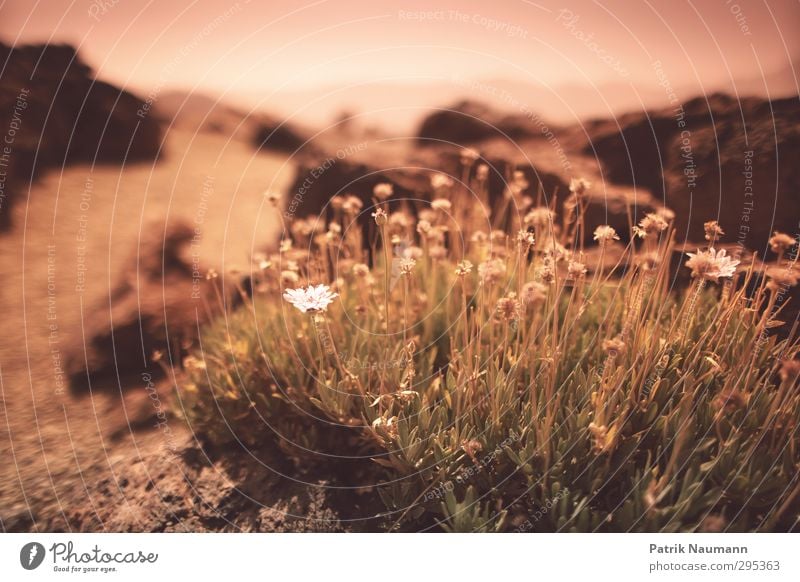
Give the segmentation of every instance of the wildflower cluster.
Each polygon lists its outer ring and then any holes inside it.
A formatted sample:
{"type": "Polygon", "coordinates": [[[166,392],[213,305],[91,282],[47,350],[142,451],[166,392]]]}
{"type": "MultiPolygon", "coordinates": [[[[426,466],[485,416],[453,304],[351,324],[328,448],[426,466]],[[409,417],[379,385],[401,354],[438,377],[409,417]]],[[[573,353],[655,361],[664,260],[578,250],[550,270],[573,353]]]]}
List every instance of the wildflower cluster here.
{"type": "MultiPolygon", "coordinates": [[[[715,223],[706,224],[706,249],[690,253],[684,267],[695,279],[685,293],[671,292],[670,258],[675,254],[673,214],[666,209],[643,216],[622,235],[609,225],[587,224],[586,203],[592,184],[577,178],[562,206],[546,205],[522,172],[511,175],[504,195],[492,201],[480,157],[471,151],[462,156],[465,179],[435,173],[431,202],[395,201],[390,184],[376,186],[371,207],[351,195],[333,197],[330,216],[295,219],[276,252],[253,259],[252,297],[202,330],[202,348],[187,365],[179,394],[190,425],[216,443],[275,441],[296,464],[336,463],[336,455],[372,459],[364,464],[383,506],[379,526],[390,530],[511,531],[526,523],[525,531],[670,531],[699,529],[712,520],[730,530],[791,529],[800,511],[797,477],[800,462],[797,342],[792,333],[770,335],[775,320],[761,315],[770,304],[770,288],[719,246],[725,232],[715,223]]],[[[794,240],[776,236],[771,246],[783,256],[794,240]]],[[[791,270],[787,275],[770,274],[768,281],[797,283],[791,270]]]]}

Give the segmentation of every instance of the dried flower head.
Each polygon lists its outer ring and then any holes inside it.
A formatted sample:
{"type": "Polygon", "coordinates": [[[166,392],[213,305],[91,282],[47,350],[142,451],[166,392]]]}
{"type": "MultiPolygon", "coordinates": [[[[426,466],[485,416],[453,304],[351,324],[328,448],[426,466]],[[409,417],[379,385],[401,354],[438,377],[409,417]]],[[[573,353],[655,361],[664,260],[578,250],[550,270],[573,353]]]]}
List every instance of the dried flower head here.
{"type": "Polygon", "coordinates": [[[520,301],[516,298],[516,294],[512,292],[509,295],[498,300],[496,306],[496,314],[501,320],[512,321],[519,319],[521,314],[521,306],[520,301]]]}
{"type": "Polygon", "coordinates": [[[766,287],[772,290],[777,291],[781,289],[787,289],[796,286],[800,278],[800,274],[791,265],[787,267],[774,267],[767,269],[766,274],[769,280],[766,287]]]}
{"type": "Polygon", "coordinates": [[[431,207],[435,210],[445,212],[449,212],[453,206],[449,200],[441,198],[437,198],[431,202],[431,207]]]}
{"type": "Polygon", "coordinates": [[[586,275],[587,271],[586,267],[583,263],[576,261],[571,260],[568,264],[568,275],[570,279],[576,280],[586,275]]]}
{"type": "Polygon", "coordinates": [[[456,275],[460,277],[464,277],[471,272],[473,268],[473,264],[468,260],[464,260],[459,262],[455,270],[456,275]]]}
{"type": "Polygon", "coordinates": [[[541,283],[533,281],[527,283],[522,287],[521,294],[521,299],[524,305],[529,306],[535,306],[541,304],[546,300],[548,287],[541,283]]]}
{"type": "Polygon", "coordinates": [[[507,235],[505,231],[499,230],[492,230],[489,236],[491,243],[497,245],[501,245],[505,244],[508,235],[507,235]]]}
{"type": "Polygon", "coordinates": [[[417,224],[416,229],[419,234],[425,236],[430,232],[432,227],[431,223],[428,220],[420,219],[417,224]]]}
{"type": "Polygon", "coordinates": [[[327,243],[332,243],[338,241],[341,237],[341,233],[342,229],[339,225],[335,223],[331,223],[329,230],[325,234],[325,239],[327,243]]]}
{"type": "Polygon", "coordinates": [[[467,166],[472,164],[480,158],[480,153],[476,150],[472,148],[464,148],[461,152],[460,159],[462,164],[467,166]]]}
{"type": "Polygon", "coordinates": [[[524,218],[524,223],[531,226],[538,227],[545,227],[552,224],[555,216],[555,214],[550,208],[544,207],[535,207],[526,214],[524,218]]]}
{"type": "Polygon", "coordinates": [[[352,272],[354,276],[361,278],[367,277],[370,273],[369,268],[366,264],[360,263],[355,263],[352,268],[352,272]]]}
{"type": "Polygon", "coordinates": [[[428,235],[428,240],[438,241],[443,244],[445,237],[445,233],[449,232],[449,227],[446,225],[441,225],[441,224],[433,227],[428,235]]]}
{"type": "Polygon", "coordinates": [[[387,224],[388,220],[388,216],[385,210],[379,207],[375,212],[372,213],[372,217],[375,219],[375,223],[379,226],[383,226],[387,224]]]}
{"type": "Polygon", "coordinates": [[[430,247],[428,251],[428,255],[431,259],[435,260],[439,260],[444,259],[447,255],[447,249],[443,246],[439,245],[435,245],[430,247]]]}
{"type": "Polygon", "coordinates": [[[724,231],[716,220],[704,222],[705,239],[712,242],[712,245],[720,236],[724,235],[724,231]]]}
{"type": "Polygon", "coordinates": [[[606,244],[613,240],[620,240],[620,238],[613,227],[606,225],[596,227],[594,234],[594,240],[599,242],[602,246],[606,244]]]}
{"type": "Polygon", "coordinates": [[[666,222],[670,222],[675,219],[675,212],[667,207],[661,207],[656,210],[656,214],[660,217],[666,222]]]}
{"type": "Polygon", "coordinates": [[[606,438],[608,434],[608,427],[605,425],[599,425],[591,421],[588,428],[593,440],[593,446],[596,451],[602,451],[606,445],[606,438]]]}
{"type": "Polygon", "coordinates": [[[283,270],[280,275],[281,281],[283,285],[291,285],[296,284],[299,280],[299,276],[296,271],[288,270],[283,270]]]}
{"type": "Polygon", "coordinates": [[[538,270],[538,274],[542,281],[547,284],[551,284],[554,283],[556,278],[554,260],[549,256],[545,256],[543,262],[542,266],[538,270]]]}
{"type": "Polygon", "coordinates": [[[215,279],[219,276],[217,272],[214,268],[209,268],[206,274],[206,280],[211,280],[215,279]]]}
{"type": "Polygon", "coordinates": [[[619,337],[603,340],[602,346],[604,351],[610,356],[616,356],[624,351],[625,347],[624,341],[619,337]]]}
{"type": "Polygon", "coordinates": [[[405,229],[413,224],[413,219],[405,212],[392,212],[389,217],[389,224],[400,229],[405,229]]]}
{"type": "Polygon", "coordinates": [[[727,255],[724,249],[717,251],[712,248],[707,251],[700,251],[699,248],[697,253],[687,253],[690,258],[686,263],[686,266],[691,269],[693,278],[702,278],[707,281],[718,282],[719,277],[728,278],[733,276],[740,261],[733,259],[727,255]]]}
{"type": "Polygon", "coordinates": [[[668,226],[668,224],[663,217],[655,213],[648,213],[639,223],[639,225],[633,228],[634,234],[639,237],[644,238],[657,235],[665,230],[668,226]]]}
{"type": "Polygon", "coordinates": [[[461,446],[462,450],[474,461],[476,460],[476,454],[483,450],[482,444],[478,440],[473,439],[462,441],[461,446]]]}
{"type": "Polygon", "coordinates": [[[514,194],[519,194],[526,190],[529,186],[529,182],[526,177],[524,172],[518,170],[513,172],[512,180],[509,186],[510,191],[514,194]]]}
{"type": "Polygon", "coordinates": [[[397,437],[397,417],[393,416],[386,418],[382,416],[374,420],[371,427],[383,437],[392,439],[397,437]]]}
{"type": "Polygon", "coordinates": [[[352,273],[354,265],[357,264],[355,260],[348,258],[342,258],[338,260],[337,268],[337,273],[352,273]]]}
{"type": "Polygon", "coordinates": [[[299,238],[303,238],[308,236],[313,233],[313,226],[311,221],[304,219],[298,219],[291,223],[290,231],[295,237],[299,238]]]}
{"type": "Polygon", "coordinates": [[[283,298],[294,306],[299,310],[304,313],[310,312],[314,313],[327,311],[328,306],[339,294],[333,293],[328,286],[324,284],[313,286],[309,286],[305,288],[291,289],[285,291],[283,298]]]}
{"type": "Polygon", "coordinates": [[[476,169],[476,177],[479,181],[483,182],[487,180],[489,176],[489,166],[486,164],[479,164],[476,169]]]}
{"type": "Polygon", "coordinates": [[[638,256],[636,259],[637,266],[644,271],[654,271],[659,267],[661,260],[660,256],[657,252],[653,251],[638,256]]]}
{"type": "Polygon", "coordinates": [[[535,238],[534,233],[530,232],[526,230],[519,230],[517,234],[517,243],[519,246],[521,252],[526,253],[535,245],[535,238]]]}
{"type": "Polygon", "coordinates": [[[418,260],[422,258],[424,254],[423,249],[417,246],[410,246],[402,249],[402,256],[405,258],[409,258],[418,260]]]}
{"type": "Polygon", "coordinates": [[[432,187],[436,190],[449,188],[454,184],[453,179],[446,175],[438,172],[433,174],[430,178],[430,182],[432,187]]]}
{"type": "Polygon", "coordinates": [[[411,273],[416,264],[416,260],[409,258],[400,259],[400,265],[399,263],[400,271],[400,275],[407,275],[411,273]]]}
{"type": "Polygon", "coordinates": [[[349,214],[354,215],[359,213],[363,207],[363,203],[360,198],[354,195],[348,195],[345,200],[342,206],[343,210],[349,214]]]}
{"type": "Polygon", "coordinates": [[[470,238],[470,242],[479,245],[485,244],[489,239],[488,235],[483,231],[478,230],[473,233],[470,238]]]}
{"type": "Polygon", "coordinates": [[[578,197],[584,196],[591,186],[590,182],[582,178],[572,179],[571,178],[569,186],[569,191],[573,194],[578,197]]]}
{"type": "Polygon", "coordinates": [[[769,243],[772,251],[776,253],[782,253],[796,244],[796,240],[787,234],[775,231],[773,235],[769,240],[769,243]]]}
{"type": "Polygon", "coordinates": [[[389,183],[379,183],[374,186],[373,191],[375,198],[382,201],[387,199],[393,195],[393,185],[389,183]]]}
{"type": "Polygon", "coordinates": [[[499,259],[491,259],[478,265],[478,273],[481,281],[487,284],[491,284],[500,280],[506,274],[506,263],[499,259]]]}

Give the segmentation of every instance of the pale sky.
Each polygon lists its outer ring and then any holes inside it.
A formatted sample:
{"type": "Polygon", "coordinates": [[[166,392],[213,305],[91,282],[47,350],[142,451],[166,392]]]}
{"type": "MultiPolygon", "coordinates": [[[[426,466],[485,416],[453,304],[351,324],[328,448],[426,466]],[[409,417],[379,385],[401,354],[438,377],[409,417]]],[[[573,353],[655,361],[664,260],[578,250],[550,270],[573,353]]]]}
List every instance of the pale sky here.
{"type": "Polygon", "coordinates": [[[796,0],[565,0],[425,1],[389,2],[346,0],[237,0],[161,0],[0,0],[0,39],[6,42],[68,42],[79,45],[83,58],[105,79],[140,92],[156,88],[193,88],[237,96],[271,92],[289,93],[346,84],[396,82],[425,84],[453,79],[498,79],[556,87],[560,85],[627,84],[658,89],[655,60],[671,86],[707,90],[733,82],[751,85],[764,76],[795,86],[789,65],[800,53],[800,3],[796,0]]]}

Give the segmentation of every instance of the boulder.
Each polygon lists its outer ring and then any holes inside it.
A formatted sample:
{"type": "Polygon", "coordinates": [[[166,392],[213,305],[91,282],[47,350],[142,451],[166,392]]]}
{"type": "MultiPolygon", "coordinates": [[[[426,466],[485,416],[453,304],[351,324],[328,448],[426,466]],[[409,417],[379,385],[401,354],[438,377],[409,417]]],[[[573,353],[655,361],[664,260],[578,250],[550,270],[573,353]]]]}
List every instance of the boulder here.
{"type": "MultiPolygon", "coordinates": [[[[285,217],[290,218],[322,217],[324,223],[330,216],[329,201],[336,194],[354,194],[365,204],[361,219],[368,231],[371,227],[371,211],[373,187],[382,182],[393,184],[394,194],[390,201],[406,199],[430,201],[434,196],[430,180],[434,173],[442,172],[457,180],[463,179],[463,169],[460,162],[462,148],[442,143],[432,146],[401,151],[384,151],[379,144],[371,144],[364,155],[341,160],[332,155],[309,158],[298,166],[296,177],[286,196],[285,217]]],[[[537,137],[511,143],[503,137],[479,143],[481,151],[488,152],[472,168],[473,175],[478,164],[487,164],[489,168],[488,189],[490,203],[496,207],[504,194],[514,172],[522,170],[529,184],[527,194],[541,204],[550,206],[561,212],[569,191],[571,177],[583,177],[594,184],[587,194],[586,225],[586,242],[592,244],[591,233],[596,226],[607,224],[615,228],[625,243],[629,240],[630,220],[639,221],[646,213],[655,211],[664,206],[645,190],[604,181],[596,160],[578,153],[570,155],[569,166],[565,166],[563,157],[544,139],[537,137]]]]}
{"type": "Polygon", "coordinates": [[[0,88],[0,117],[7,125],[0,127],[7,150],[3,159],[4,182],[0,200],[0,228],[9,227],[11,206],[21,189],[44,170],[78,162],[127,163],[157,158],[161,141],[161,130],[158,121],[147,114],[148,103],[130,93],[94,78],[91,69],[81,61],[75,48],[67,45],[33,45],[13,47],[0,43],[0,62],[4,63],[0,88]]]}
{"type": "Polygon", "coordinates": [[[462,101],[450,107],[438,110],[425,117],[417,133],[417,140],[420,145],[426,146],[439,144],[443,142],[460,145],[468,145],[499,137],[514,140],[535,135],[540,132],[533,120],[536,116],[527,116],[522,114],[506,115],[495,111],[485,105],[471,101],[462,101]]]}
{"type": "Polygon", "coordinates": [[[736,241],[763,254],[769,237],[775,229],[796,234],[800,215],[800,199],[796,196],[800,183],[800,167],[790,162],[800,154],[800,101],[795,97],[770,101],[757,98],[737,98],[716,94],[691,100],[675,108],[622,116],[614,121],[600,121],[587,125],[589,137],[583,147],[584,154],[597,156],[611,181],[647,189],[676,212],[676,222],[680,236],[702,241],[704,221],[717,219],[727,234],[726,240],[736,241]]]}
{"type": "Polygon", "coordinates": [[[304,148],[310,148],[307,137],[303,136],[301,130],[286,122],[281,122],[274,120],[263,118],[258,122],[253,137],[253,144],[258,150],[271,151],[286,154],[295,155],[304,148]]]}

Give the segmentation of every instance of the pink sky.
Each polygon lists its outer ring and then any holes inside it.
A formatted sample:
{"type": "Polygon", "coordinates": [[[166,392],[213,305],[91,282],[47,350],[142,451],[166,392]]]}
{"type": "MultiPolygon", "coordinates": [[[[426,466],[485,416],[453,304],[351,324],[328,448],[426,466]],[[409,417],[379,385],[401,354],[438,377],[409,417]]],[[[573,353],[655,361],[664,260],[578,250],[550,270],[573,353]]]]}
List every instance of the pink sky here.
{"type": "Polygon", "coordinates": [[[278,93],[289,94],[345,84],[398,82],[424,84],[450,82],[454,76],[464,79],[497,79],[545,86],[624,84],[651,91],[660,90],[653,62],[661,60],[663,74],[673,87],[686,87],[697,93],[723,87],[752,92],[764,75],[773,92],[786,92],[797,84],[789,66],[800,52],[800,4],[796,0],[610,1],[572,0],[430,1],[386,2],[347,0],[190,1],[98,0],[6,0],[0,4],[0,38],[6,42],[66,41],[80,46],[84,59],[104,78],[138,91],[191,88],[237,96],[278,93]]]}

